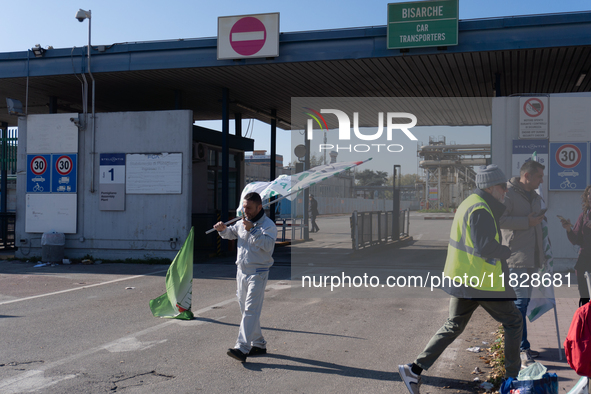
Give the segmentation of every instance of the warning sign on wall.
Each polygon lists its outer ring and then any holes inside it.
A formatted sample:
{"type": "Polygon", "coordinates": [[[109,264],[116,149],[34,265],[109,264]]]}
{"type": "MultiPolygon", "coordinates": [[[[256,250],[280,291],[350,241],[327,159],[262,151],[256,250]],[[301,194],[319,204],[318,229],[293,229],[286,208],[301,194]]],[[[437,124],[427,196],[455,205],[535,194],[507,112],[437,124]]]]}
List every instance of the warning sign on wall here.
{"type": "Polygon", "coordinates": [[[521,97],[519,107],[519,139],[544,139],[548,138],[548,115],[549,111],[548,106],[548,97],[521,97]]]}

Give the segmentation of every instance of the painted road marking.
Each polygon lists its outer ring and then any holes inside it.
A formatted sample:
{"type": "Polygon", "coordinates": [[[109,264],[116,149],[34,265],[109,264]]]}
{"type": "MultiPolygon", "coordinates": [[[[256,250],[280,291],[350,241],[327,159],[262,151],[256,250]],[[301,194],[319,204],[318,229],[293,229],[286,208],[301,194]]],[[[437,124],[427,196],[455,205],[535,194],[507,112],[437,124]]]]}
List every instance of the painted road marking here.
{"type": "Polygon", "coordinates": [[[117,279],[110,281],[74,288],[48,293],[17,299],[12,300],[8,301],[0,302],[0,306],[17,302],[25,301],[49,296],[85,289],[114,283],[128,280],[147,276],[163,272],[167,272],[168,269],[164,270],[161,270],[142,275],[138,275],[117,279]]]}
{"type": "MultiPolygon", "coordinates": [[[[104,350],[112,352],[115,349],[120,348],[125,344],[129,345],[137,341],[136,337],[144,335],[148,333],[155,332],[172,324],[177,324],[186,325],[188,322],[192,326],[215,322],[222,320],[226,316],[215,319],[211,318],[206,321],[194,320],[188,321],[184,321],[173,319],[169,319],[165,322],[123,337],[105,344],[87,350],[53,362],[48,363],[35,370],[31,370],[10,378],[0,380],[0,392],[7,394],[12,394],[21,393],[25,391],[34,391],[42,389],[57,383],[62,380],[74,377],[76,375],[68,375],[62,379],[46,378],[44,376],[45,371],[70,363],[98,352],[104,350]]],[[[235,297],[221,302],[198,310],[194,312],[195,316],[201,314],[220,306],[226,305],[233,302],[237,302],[235,297]]],[[[290,288],[289,284],[279,283],[267,286],[267,289],[281,290],[290,288]]],[[[118,281],[132,278],[133,277],[116,280],[118,281]]],[[[114,281],[102,283],[103,284],[115,282],[114,281]]],[[[146,341],[144,344],[153,344],[146,341]]],[[[134,276],[136,277],[147,276],[145,275],[134,276]]],[[[133,350],[135,349],[122,350],[125,351],[133,350]]],[[[139,346],[138,351],[143,347],[139,346]]]]}

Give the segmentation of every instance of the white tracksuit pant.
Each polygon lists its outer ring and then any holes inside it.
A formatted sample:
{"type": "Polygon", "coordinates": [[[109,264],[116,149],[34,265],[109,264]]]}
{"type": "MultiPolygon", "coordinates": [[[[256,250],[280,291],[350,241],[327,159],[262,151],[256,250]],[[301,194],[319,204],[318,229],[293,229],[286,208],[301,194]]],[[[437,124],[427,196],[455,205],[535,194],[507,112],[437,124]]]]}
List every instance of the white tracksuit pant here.
{"type": "Polygon", "coordinates": [[[269,271],[264,271],[249,275],[243,273],[239,268],[237,271],[237,296],[242,316],[238,337],[235,348],[240,350],[244,353],[248,353],[252,346],[266,348],[266,342],[263,337],[260,324],[260,318],[269,271]]]}

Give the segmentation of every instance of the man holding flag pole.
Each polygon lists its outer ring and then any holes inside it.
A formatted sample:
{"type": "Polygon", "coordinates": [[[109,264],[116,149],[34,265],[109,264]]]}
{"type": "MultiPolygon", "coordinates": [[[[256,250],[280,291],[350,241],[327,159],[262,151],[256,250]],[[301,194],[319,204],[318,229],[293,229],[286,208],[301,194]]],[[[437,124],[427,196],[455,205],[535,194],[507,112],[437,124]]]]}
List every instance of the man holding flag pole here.
{"type": "Polygon", "coordinates": [[[227,227],[223,222],[216,223],[214,227],[222,238],[229,239],[238,239],[237,266],[237,296],[242,316],[237,342],[234,347],[227,351],[227,355],[244,363],[248,356],[266,354],[266,342],[262,334],[260,323],[260,317],[269,271],[274,261],[272,257],[277,235],[277,231],[275,223],[265,215],[260,195],[254,191],[245,195],[242,203],[243,219],[235,224],[227,227]]]}
{"type": "Polygon", "coordinates": [[[282,175],[271,182],[254,182],[247,185],[242,193],[242,209],[237,209],[237,218],[225,223],[219,221],[206,234],[217,230],[221,237],[227,239],[238,239],[237,266],[237,295],[241,310],[242,318],[238,339],[234,348],[228,350],[227,355],[244,363],[249,356],[266,354],[266,342],[263,337],[260,326],[260,316],[269,269],[274,263],[272,256],[277,235],[275,223],[264,214],[264,208],[285,199],[292,200],[302,191],[317,183],[371,160],[370,158],[363,161],[335,163],[315,167],[306,171],[291,175],[282,175]],[[262,201],[272,197],[280,197],[262,206],[262,201]],[[237,224],[229,225],[240,220],[237,224]]]}

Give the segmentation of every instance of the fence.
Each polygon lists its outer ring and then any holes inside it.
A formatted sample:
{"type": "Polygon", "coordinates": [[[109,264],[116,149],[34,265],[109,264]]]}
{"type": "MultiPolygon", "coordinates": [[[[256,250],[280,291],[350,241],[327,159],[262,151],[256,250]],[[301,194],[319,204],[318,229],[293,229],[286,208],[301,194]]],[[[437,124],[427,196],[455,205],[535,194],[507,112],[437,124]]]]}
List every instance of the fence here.
{"type": "Polygon", "coordinates": [[[277,225],[278,234],[277,235],[277,241],[284,242],[288,240],[288,239],[292,241],[296,240],[300,240],[304,239],[304,222],[303,218],[283,218],[281,219],[277,219],[276,223],[279,222],[281,223],[277,225]],[[290,238],[287,237],[288,232],[290,232],[290,238]]]}
{"type": "Polygon", "coordinates": [[[353,212],[351,219],[351,228],[352,248],[356,250],[392,241],[399,240],[401,235],[406,237],[409,233],[409,210],[399,211],[399,215],[395,215],[394,211],[353,212]]]}
{"type": "MultiPolygon", "coordinates": [[[[3,127],[0,131],[0,197],[0,248],[5,249],[11,249],[15,247],[15,212],[7,212],[9,204],[9,177],[11,182],[14,182],[14,177],[16,173],[18,135],[17,128],[3,127]]],[[[13,192],[16,190],[11,188],[13,192]]]]}
{"type": "Polygon", "coordinates": [[[2,131],[0,142],[0,165],[2,170],[6,170],[9,175],[13,175],[16,174],[17,156],[18,134],[18,130],[15,128],[7,128],[2,131]]]}
{"type": "Polygon", "coordinates": [[[0,248],[5,249],[13,249],[15,246],[15,219],[16,215],[15,212],[0,212],[0,248]]]}

